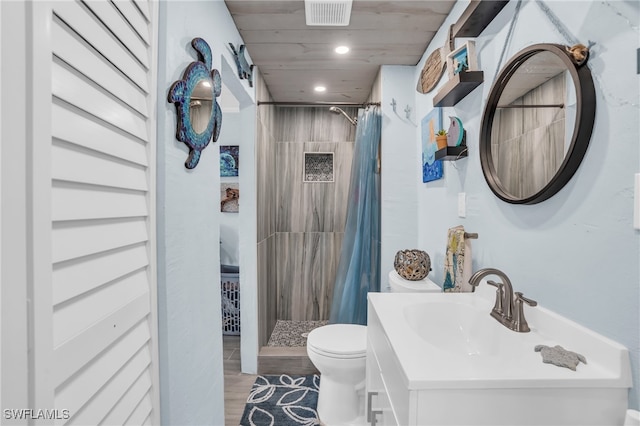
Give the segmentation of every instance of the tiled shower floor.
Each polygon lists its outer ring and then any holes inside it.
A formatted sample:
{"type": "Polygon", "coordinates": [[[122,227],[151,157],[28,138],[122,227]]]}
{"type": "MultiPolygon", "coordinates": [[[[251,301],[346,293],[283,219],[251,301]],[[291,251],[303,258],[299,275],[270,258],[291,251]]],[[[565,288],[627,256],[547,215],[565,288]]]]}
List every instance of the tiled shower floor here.
{"type": "Polygon", "coordinates": [[[328,321],[304,321],[278,320],[276,324],[269,340],[267,346],[286,347],[302,347],[306,346],[306,337],[310,331],[321,326],[328,324],[328,321]]]}

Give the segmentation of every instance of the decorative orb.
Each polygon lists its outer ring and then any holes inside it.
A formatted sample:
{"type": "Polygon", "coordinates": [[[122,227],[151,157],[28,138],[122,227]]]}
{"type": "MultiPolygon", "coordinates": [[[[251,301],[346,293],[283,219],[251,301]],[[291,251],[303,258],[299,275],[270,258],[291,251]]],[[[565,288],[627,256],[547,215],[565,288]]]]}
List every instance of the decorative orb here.
{"type": "Polygon", "coordinates": [[[431,264],[429,255],[423,251],[415,249],[411,250],[401,250],[397,252],[394,261],[394,268],[399,275],[407,280],[416,281],[424,279],[428,274],[431,269],[431,264]]]}

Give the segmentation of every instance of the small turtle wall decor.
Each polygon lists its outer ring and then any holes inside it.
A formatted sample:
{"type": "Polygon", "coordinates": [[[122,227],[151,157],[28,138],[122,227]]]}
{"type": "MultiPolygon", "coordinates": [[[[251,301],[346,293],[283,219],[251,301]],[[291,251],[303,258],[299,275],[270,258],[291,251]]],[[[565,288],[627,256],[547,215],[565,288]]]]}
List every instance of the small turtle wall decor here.
{"type": "Polygon", "coordinates": [[[182,79],[175,82],[171,85],[168,95],[168,102],[175,104],[178,117],[176,136],[178,140],[186,144],[189,149],[189,155],[185,163],[186,168],[191,169],[196,167],[200,159],[202,150],[212,141],[216,142],[219,136],[222,122],[222,112],[217,100],[221,93],[221,77],[219,71],[212,68],[212,51],[206,41],[201,38],[194,38],[191,43],[198,55],[198,60],[193,62],[186,68],[182,79]]]}
{"type": "Polygon", "coordinates": [[[567,53],[574,63],[578,66],[582,66],[588,60],[589,54],[589,47],[582,44],[576,44],[572,46],[565,46],[567,53]]]}
{"type": "Polygon", "coordinates": [[[250,65],[245,57],[245,45],[240,45],[237,51],[232,43],[228,43],[233,53],[235,62],[237,66],[238,70],[238,74],[240,79],[247,79],[250,87],[253,87],[252,76],[253,64],[250,65]]]}

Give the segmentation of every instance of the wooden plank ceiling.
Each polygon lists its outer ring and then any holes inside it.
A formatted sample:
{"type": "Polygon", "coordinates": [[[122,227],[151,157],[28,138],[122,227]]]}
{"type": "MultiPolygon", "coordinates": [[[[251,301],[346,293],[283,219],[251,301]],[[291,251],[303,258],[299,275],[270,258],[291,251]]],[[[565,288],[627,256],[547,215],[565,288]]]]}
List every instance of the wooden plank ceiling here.
{"type": "Polygon", "coordinates": [[[324,102],[361,103],[367,101],[380,65],[416,65],[433,37],[444,21],[456,0],[435,1],[427,0],[399,1],[354,0],[349,26],[337,27],[306,26],[304,0],[269,1],[224,0],[245,43],[253,64],[259,68],[274,100],[280,102],[324,102]],[[337,55],[333,49],[339,45],[348,45],[352,51],[345,55],[337,55]],[[313,89],[318,83],[328,87],[324,94],[315,93],[313,89]]]}

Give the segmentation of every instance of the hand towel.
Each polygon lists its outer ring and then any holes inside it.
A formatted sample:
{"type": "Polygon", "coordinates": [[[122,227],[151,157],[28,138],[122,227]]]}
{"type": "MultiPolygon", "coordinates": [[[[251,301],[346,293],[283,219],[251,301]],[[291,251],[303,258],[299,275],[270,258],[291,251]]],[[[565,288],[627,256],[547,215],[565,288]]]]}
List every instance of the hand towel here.
{"type": "Polygon", "coordinates": [[[473,288],[469,283],[469,279],[471,275],[471,245],[469,239],[465,239],[465,231],[463,226],[456,226],[448,230],[447,245],[445,257],[444,273],[445,277],[443,288],[445,292],[471,292],[473,288]]]}

